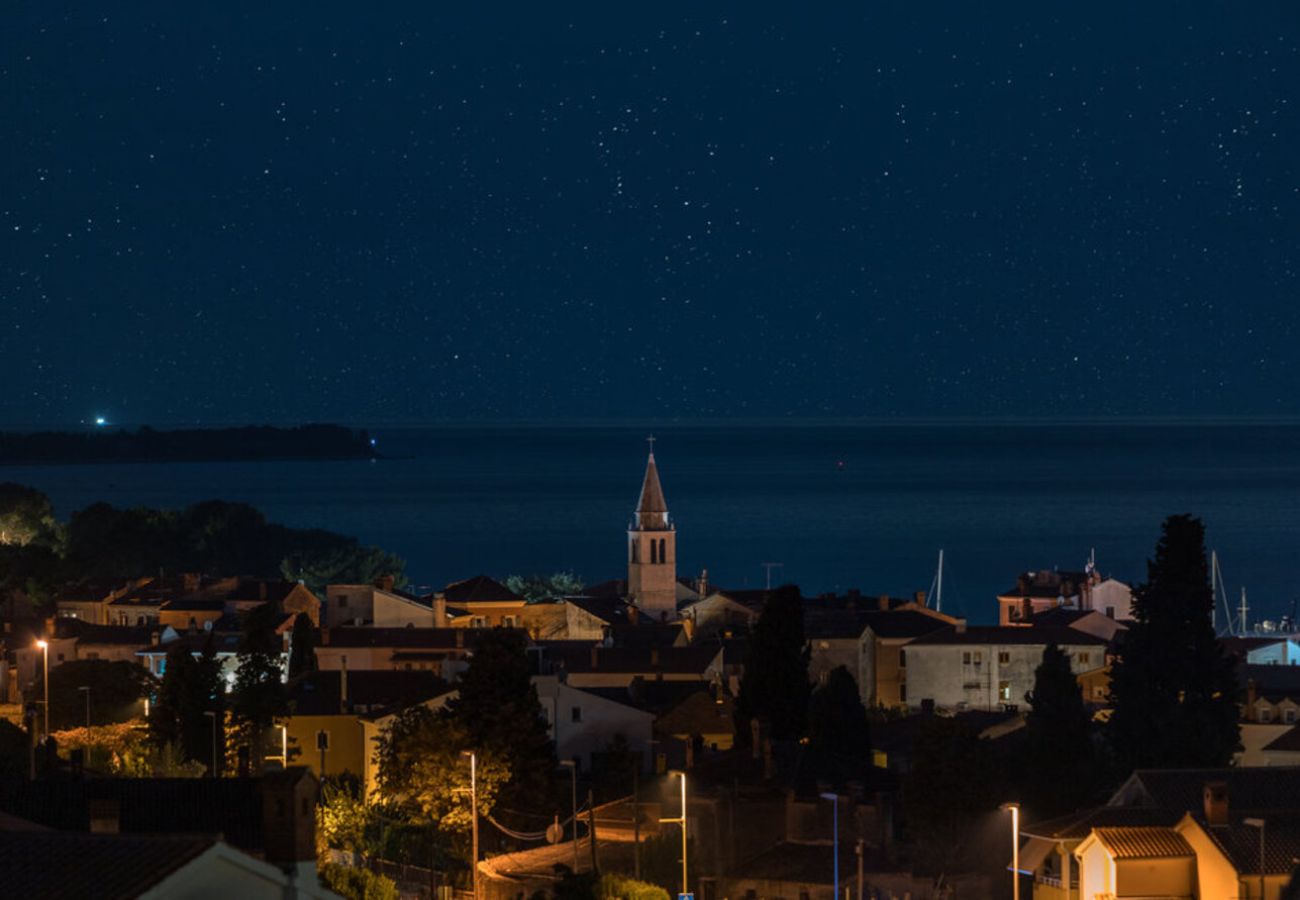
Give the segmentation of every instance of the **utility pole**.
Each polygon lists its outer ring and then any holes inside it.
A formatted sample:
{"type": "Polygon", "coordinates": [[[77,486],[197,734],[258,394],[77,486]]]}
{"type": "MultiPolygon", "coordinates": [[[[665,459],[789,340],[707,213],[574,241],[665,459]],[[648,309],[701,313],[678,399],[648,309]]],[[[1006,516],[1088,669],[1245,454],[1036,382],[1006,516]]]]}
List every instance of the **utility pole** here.
{"type": "Polygon", "coordinates": [[[683,897],[689,894],[688,879],[688,831],[687,827],[686,778],[686,771],[673,771],[669,775],[678,775],[681,780],[681,816],[677,818],[661,818],[659,823],[668,824],[680,824],[681,828],[682,876],[682,888],[681,893],[683,897]]]}
{"type": "Polygon", "coordinates": [[[560,760],[560,766],[571,769],[571,811],[573,835],[573,873],[576,877],[578,870],[578,830],[576,782],[576,760],[560,760]]]}
{"type": "Polygon", "coordinates": [[[588,807],[590,849],[592,869],[593,873],[598,872],[597,842],[595,812],[593,791],[589,788],[587,799],[588,807]]]}
{"type": "Polygon", "coordinates": [[[85,694],[85,726],[88,730],[91,724],[90,703],[90,698],[91,686],[81,686],[77,689],[85,694]]]}

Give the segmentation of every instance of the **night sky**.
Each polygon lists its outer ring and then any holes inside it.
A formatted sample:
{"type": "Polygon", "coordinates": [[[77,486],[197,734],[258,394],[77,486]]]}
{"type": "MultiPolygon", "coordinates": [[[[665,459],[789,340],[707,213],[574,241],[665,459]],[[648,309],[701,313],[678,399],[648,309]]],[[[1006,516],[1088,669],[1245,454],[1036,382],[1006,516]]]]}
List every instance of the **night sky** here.
{"type": "Polygon", "coordinates": [[[44,0],[8,12],[0,37],[0,109],[4,130],[0,187],[0,356],[6,361],[0,424],[70,424],[102,414],[115,422],[165,424],[323,420],[376,424],[467,418],[1292,414],[1299,412],[1300,8],[1295,3],[1065,4],[764,4],[133,4],[100,12],[44,0]]]}

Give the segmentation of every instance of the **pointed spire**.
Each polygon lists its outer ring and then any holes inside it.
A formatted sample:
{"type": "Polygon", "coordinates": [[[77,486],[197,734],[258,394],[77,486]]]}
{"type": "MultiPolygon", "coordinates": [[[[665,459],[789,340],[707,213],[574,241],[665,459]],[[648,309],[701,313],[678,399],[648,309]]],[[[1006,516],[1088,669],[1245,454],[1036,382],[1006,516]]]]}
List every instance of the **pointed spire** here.
{"type": "Polygon", "coordinates": [[[647,438],[650,448],[645,474],[636,510],[636,527],[641,530],[657,530],[669,528],[668,510],[658,473],[653,450],[654,436],[647,438]]]}

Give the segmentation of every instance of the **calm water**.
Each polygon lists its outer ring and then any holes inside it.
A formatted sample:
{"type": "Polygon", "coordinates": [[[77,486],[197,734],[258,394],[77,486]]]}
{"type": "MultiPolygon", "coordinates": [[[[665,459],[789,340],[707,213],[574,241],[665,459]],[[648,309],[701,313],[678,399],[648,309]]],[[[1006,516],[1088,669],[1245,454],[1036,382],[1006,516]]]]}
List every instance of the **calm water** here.
{"type": "MultiPolygon", "coordinates": [[[[992,615],[992,597],[1027,567],[1081,568],[1093,546],[1103,572],[1140,582],[1164,515],[1189,511],[1204,518],[1233,597],[1244,583],[1257,613],[1278,617],[1300,596],[1296,562],[1300,524],[1300,425],[944,425],[656,426],[657,454],[667,499],[679,526],[679,573],[692,575],[707,566],[712,584],[760,586],[763,562],[783,563],[775,578],[799,582],[807,592],[858,587],[870,594],[924,590],[931,584],[938,548],[946,550],[945,606],[985,620],[992,615]]],[[[574,569],[590,582],[623,575],[624,530],[639,489],[646,447],[644,426],[500,426],[376,431],[381,450],[397,458],[371,462],[185,464],[0,468],[0,479],[30,483],[51,495],[61,515],[100,499],[119,505],[175,506],[213,497],[251,502],[277,521],[350,533],[403,555],[416,584],[435,585],[470,575],[574,569]]]]}

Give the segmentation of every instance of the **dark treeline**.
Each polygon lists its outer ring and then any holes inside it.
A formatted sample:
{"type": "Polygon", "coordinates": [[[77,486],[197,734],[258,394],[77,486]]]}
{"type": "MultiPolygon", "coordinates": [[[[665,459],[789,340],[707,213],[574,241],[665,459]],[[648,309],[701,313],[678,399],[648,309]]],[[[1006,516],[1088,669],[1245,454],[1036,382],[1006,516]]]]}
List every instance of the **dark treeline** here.
{"type": "Polygon", "coordinates": [[[368,431],[328,424],[315,424],[288,428],[263,426],[211,429],[156,430],[145,426],[134,431],[101,429],[75,432],[0,433],[0,462],[31,464],[81,462],[145,462],[292,459],[363,459],[375,456],[368,431]]]}

